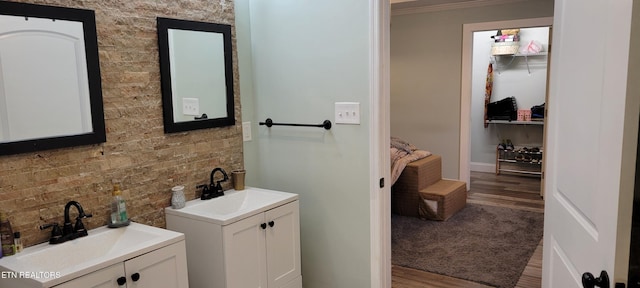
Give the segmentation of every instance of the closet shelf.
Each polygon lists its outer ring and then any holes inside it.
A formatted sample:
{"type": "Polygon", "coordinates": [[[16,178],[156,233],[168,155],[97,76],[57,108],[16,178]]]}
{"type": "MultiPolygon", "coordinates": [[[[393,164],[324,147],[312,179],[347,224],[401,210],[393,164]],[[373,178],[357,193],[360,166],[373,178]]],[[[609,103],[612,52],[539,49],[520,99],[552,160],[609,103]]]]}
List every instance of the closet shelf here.
{"type": "Polygon", "coordinates": [[[537,53],[532,53],[524,54],[518,53],[510,55],[506,55],[509,56],[521,57],[538,56],[546,56],[549,54],[546,52],[541,52],[537,53]]]}
{"type": "Polygon", "coordinates": [[[544,121],[517,121],[499,120],[488,120],[488,123],[491,124],[500,124],[519,125],[544,125],[544,121]]]}
{"type": "Polygon", "coordinates": [[[496,57],[511,57],[511,59],[508,64],[504,65],[504,67],[506,67],[510,65],[516,57],[524,57],[527,68],[528,74],[531,74],[530,68],[529,66],[528,57],[543,56],[547,56],[549,52],[541,52],[537,53],[530,53],[526,54],[518,53],[513,54],[497,55],[493,55],[494,59],[492,59],[493,63],[497,64],[496,65],[495,69],[499,74],[499,69],[497,63],[498,63],[496,57]]]}

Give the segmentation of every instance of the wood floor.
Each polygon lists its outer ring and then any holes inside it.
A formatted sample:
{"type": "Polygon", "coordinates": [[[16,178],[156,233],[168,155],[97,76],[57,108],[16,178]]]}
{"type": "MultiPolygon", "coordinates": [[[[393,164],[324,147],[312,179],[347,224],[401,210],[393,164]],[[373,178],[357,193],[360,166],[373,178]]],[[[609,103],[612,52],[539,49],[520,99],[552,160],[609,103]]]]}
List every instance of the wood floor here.
{"type": "MultiPolygon", "coordinates": [[[[504,207],[542,213],[544,212],[544,202],[539,194],[540,188],[540,179],[536,177],[487,173],[471,172],[471,180],[467,203],[472,203],[504,207]]],[[[392,266],[392,288],[421,288],[425,287],[442,288],[484,288],[489,286],[464,280],[399,266],[392,266]]],[[[515,288],[541,288],[542,260],[542,240],[528,263],[515,288]]]]}

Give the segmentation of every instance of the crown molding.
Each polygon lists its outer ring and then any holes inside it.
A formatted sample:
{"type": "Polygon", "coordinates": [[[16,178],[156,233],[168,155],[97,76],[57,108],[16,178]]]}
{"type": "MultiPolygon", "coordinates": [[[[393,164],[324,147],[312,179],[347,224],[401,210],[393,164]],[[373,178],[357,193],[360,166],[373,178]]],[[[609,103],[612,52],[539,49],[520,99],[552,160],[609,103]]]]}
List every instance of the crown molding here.
{"type": "Polygon", "coordinates": [[[390,0],[390,3],[393,4],[399,3],[412,2],[417,1],[415,0],[390,0]]]}
{"type": "Polygon", "coordinates": [[[392,4],[391,14],[392,16],[425,13],[459,9],[481,7],[488,6],[505,4],[509,4],[528,1],[529,0],[471,0],[469,1],[450,3],[415,7],[394,9],[392,4]]]}

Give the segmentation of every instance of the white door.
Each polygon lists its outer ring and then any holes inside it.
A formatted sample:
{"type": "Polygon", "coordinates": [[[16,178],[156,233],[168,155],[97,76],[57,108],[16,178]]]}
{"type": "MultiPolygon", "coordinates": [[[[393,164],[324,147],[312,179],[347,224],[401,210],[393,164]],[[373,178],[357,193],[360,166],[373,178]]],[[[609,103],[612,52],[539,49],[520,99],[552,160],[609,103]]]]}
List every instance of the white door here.
{"type": "Polygon", "coordinates": [[[569,288],[582,286],[581,279],[586,271],[598,277],[602,271],[608,271],[611,285],[595,287],[613,287],[613,283],[624,281],[625,271],[616,262],[616,243],[620,231],[629,227],[619,226],[628,215],[619,218],[618,210],[628,206],[620,199],[626,199],[629,169],[624,169],[628,162],[624,157],[635,154],[635,145],[632,150],[623,143],[623,138],[637,132],[638,108],[627,104],[627,76],[632,0],[556,0],[555,4],[549,104],[547,118],[549,125],[547,151],[545,219],[543,269],[543,287],[569,288]]]}
{"type": "Polygon", "coordinates": [[[265,230],[266,236],[266,252],[268,283],[268,287],[281,287],[301,276],[300,251],[299,201],[294,202],[275,208],[265,212],[265,220],[268,225],[265,230]]]}
{"type": "Polygon", "coordinates": [[[223,234],[225,269],[227,279],[225,287],[268,288],[265,253],[265,230],[267,226],[264,220],[264,213],[260,213],[255,215],[225,226],[223,226],[223,234]]]}
{"type": "Polygon", "coordinates": [[[186,252],[185,242],[181,241],[125,261],[126,283],[126,288],[146,288],[159,287],[188,288],[188,278],[186,252]]]}
{"type": "Polygon", "coordinates": [[[56,288],[110,288],[125,287],[118,284],[120,283],[126,283],[124,266],[121,262],[113,265],[74,279],[53,287],[56,288]]]}

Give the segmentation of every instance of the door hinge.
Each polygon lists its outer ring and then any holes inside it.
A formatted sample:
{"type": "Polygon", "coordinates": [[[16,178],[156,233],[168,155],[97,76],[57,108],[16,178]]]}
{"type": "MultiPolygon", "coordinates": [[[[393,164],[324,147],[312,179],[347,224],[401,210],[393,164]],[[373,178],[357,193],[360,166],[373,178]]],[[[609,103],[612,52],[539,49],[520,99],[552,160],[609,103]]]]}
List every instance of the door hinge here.
{"type": "Polygon", "coordinates": [[[384,188],[385,187],[384,178],[380,178],[379,182],[379,186],[380,188],[384,188]]]}

